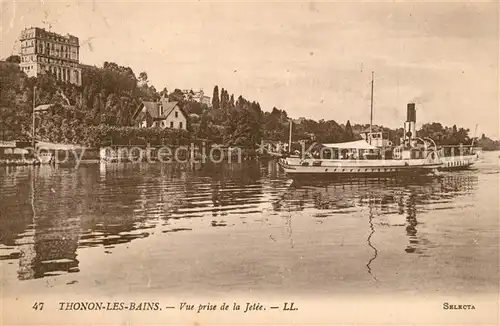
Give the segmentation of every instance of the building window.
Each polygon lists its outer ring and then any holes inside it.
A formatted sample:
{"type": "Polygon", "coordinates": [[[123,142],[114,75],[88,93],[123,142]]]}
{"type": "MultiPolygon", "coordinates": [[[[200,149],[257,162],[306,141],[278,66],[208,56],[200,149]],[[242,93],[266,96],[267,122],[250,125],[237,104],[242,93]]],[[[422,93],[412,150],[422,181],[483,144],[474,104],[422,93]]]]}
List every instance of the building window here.
{"type": "Polygon", "coordinates": [[[175,111],[175,117],[178,118],[178,113],[179,112],[175,111]]]}
{"type": "Polygon", "coordinates": [[[173,128],[174,126],[174,124],[171,120],[170,124],[170,128],[173,128]]]}
{"type": "Polygon", "coordinates": [[[183,127],[183,123],[181,122],[179,122],[179,128],[182,129],[183,127]]]}

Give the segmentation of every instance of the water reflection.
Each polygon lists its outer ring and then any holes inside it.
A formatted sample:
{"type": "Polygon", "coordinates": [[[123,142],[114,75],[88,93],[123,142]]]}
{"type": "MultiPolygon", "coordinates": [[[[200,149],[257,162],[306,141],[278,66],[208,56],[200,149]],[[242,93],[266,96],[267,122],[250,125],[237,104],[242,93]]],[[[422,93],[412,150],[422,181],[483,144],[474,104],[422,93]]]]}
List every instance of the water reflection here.
{"type": "Polygon", "coordinates": [[[371,267],[372,262],[376,259],[378,255],[378,251],[376,247],[372,244],[371,239],[375,232],[375,229],[373,223],[373,215],[371,207],[370,206],[369,216],[369,220],[368,218],[370,228],[370,232],[367,239],[367,244],[368,242],[369,247],[373,249],[373,257],[371,257],[366,265],[369,274],[376,280],[378,279],[373,275],[371,267]]]}
{"type": "Polygon", "coordinates": [[[405,250],[408,253],[414,253],[419,242],[417,238],[417,228],[418,222],[416,216],[416,211],[415,200],[416,196],[413,192],[408,198],[407,205],[407,212],[406,223],[407,221],[406,229],[406,233],[409,239],[409,244],[405,250]]]}
{"type": "Polygon", "coordinates": [[[287,231],[287,235],[290,242],[290,247],[293,248],[294,248],[293,235],[292,220],[292,216],[290,213],[289,215],[285,217],[285,222],[287,231]]]}
{"type": "Polygon", "coordinates": [[[469,173],[462,174],[449,174],[439,178],[399,179],[370,179],[342,178],[337,180],[308,182],[295,182],[291,185],[290,190],[273,205],[277,210],[311,211],[313,216],[322,218],[338,216],[340,214],[350,214],[366,207],[366,217],[368,224],[366,243],[372,252],[366,264],[367,272],[377,281],[373,266],[379,252],[374,238],[379,228],[396,227],[404,227],[408,242],[404,250],[407,254],[417,254],[423,257],[427,256],[426,252],[433,244],[423,235],[418,236],[418,213],[424,213],[429,210],[440,209],[454,209],[454,205],[447,205],[457,197],[469,194],[477,187],[477,176],[469,173]],[[397,218],[404,215],[404,219],[397,218]]]}
{"type": "MultiPolygon", "coordinates": [[[[180,225],[176,223],[196,218],[205,227],[226,229],[249,223],[282,223],[291,249],[296,249],[295,229],[310,219],[317,226],[334,217],[340,226],[344,217],[361,217],[364,222],[355,225],[367,233],[363,244],[369,255],[364,262],[368,273],[376,279],[376,264],[380,245],[377,241],[377,232],[386,228],[401,228],[409,240],[400,251],[423,256],[431,245],[424,235],[419,233],[418,215],[434,209],[452,209],[456,198],[474,191],[477,185],[477,176],[472,173],[444,175],[444,177],[414,180],[386,179],[346,179],[315,183],[293,183],[277,169],[275,162],[244,161],[238,164],[201,165],[163,164],[116,164],[83,166],[78,169],[60,169],[44,166],[35,168],[27,167],[0,169],[0,260],[19,261],[18,278],[23,280],[79,271],[78,250],[87,247],[104,247],[109,254],[115,246],[151,236],[174,236],[178,233],[196,232],[196,226],[180,225]]],[[[278,241],[271,235],[271,240],[278,241]]]]}
{"type": "Polygon", "coordinates": [[[174,220],[205,217],[209,214],[213,217],[207,225],[214,227],[228,226],[227,216],[242,216],[263,211],[260,206],[267,201],[262,190],[264,186],[260,179],[261,171],[259,165],[246,162],[240,164],[208,166],[200,166],[176,164],[157,165],[137,164],[115,164],[87,166],[77,169],[61,169],[45,166],[33,168],[27,167],[1,169],[0,174],[0,260],[19,260],[18,276],[22,280],[54,275],[63,272],[78,272],[77,248],[104,247],[107,253],[117,245],[148,237],[159,227],[164,234],[181,231],[191,231],[191,228],[172,226],[174,220]]]}
{"type": "MultiPolygon", "coordinates": [[[[78,272],[78,263],[76,251],[79,239],[79,220],[78,216],[72,216],[70,212],[66,210],[61,211],[63,214],[52,216],[48,211],[49,202],[38,202],[36,187],[36,182],[38,177],[52,177],[52,171],[43,167],[40,169],[31,169],[27,171],[30,188],[29,196],[24,197],[29,201],[31,210],[30,214],[32,218],[25,231],[18,236],[15,242],[19,250],[11,253],[19,257],[18,279],[23,280],[53,275],[57,275],[64,272],[78,272]]],[[[60,183],[60,187],[67,187],[75,180],[67,179],[60,183]]],[[[51,186],[50,191],[55,191],[51,186]]]]}

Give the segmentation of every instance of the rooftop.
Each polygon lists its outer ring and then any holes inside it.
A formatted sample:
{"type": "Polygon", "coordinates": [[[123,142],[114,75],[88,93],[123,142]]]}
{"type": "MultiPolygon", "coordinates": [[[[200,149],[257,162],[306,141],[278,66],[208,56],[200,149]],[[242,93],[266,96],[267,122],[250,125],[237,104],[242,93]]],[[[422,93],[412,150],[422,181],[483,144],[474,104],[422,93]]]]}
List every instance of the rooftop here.
{"type": "MultiPolygon", "coordinates": [[[[172,101],[174,102],[170,102],[163,100],[159,101],[161,102],[153,102],[143,101],[142,103],[146,109],[149,114],[153,119],[164,118],[168,117],[170,114],[178,104],[178,102],[172,101]],[[160,115],[160,103],[162,104],[163,108],[163,115],[160,115]]],[[[136,118],[141,117],[141,113],[138,113],[136,118]]]]}
{"type": "MultiPolygon", "coordinates": [[[[21,34],[21,39],[23,39],[24,33],[25,32],[31,30],[37,30],[42,31],[46,34],[53,36],[59,37],[67,39],[77,39],[79,38],[75,36],[68,33],[64,34],[66,35],[61,34],[51,31],[46,30],[45,28],[37,27],[28,27],[23,30],[21,34]]],[[[28,37],[31,38],[36,37],[34,36],[32,37],[28,37]]]]}

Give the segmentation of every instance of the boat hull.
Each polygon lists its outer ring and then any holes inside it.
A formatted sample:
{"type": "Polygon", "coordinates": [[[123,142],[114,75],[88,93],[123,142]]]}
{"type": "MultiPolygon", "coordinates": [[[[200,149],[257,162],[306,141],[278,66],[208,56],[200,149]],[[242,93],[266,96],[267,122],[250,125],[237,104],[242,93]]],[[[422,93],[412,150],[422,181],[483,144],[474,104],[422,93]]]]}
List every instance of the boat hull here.
{"type": "Polygon", "coordinates": [[[463,155],[465,156],[445,157],[441,157],[441,160],[443,164],[439,168],[439,170],[444,171],[448,171],[465,170],[471,168],[474,163],[478,160],[478,156],[476,155],[463,155]]]}
{"type": "Polygon", "coordinates": [[[424,175],[436,172],[438,168],[443,164],[436,162],[427,163],[422,160],[413,160],[409,162],[400,160],[387,160],[382,164],[376,160],[351,161],[341,160],[326,160],[322,161],[306,160],[291,161],[287,160],[282,160],[278,163],[287,175],[297,178],[305,177],[310,178],[320,178],[346,176],[372,177],[415,176],[424,175]]]}

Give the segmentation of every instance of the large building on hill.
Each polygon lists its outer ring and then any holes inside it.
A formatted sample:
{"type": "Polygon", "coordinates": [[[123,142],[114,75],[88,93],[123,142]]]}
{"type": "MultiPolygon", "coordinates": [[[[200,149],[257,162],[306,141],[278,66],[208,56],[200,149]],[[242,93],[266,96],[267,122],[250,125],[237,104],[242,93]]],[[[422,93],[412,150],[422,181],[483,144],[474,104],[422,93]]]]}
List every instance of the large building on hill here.
{"type": "Polygon", "coordinates": [[[22,31],[19,38],[20,42],[20,69],[30,77],[36,77],[41,74],[48,73],[52,73],[58,80],[78,85],[82,84],[81,75],[81,68],[79,64],[79,38],[68,34],[64,36],[38,27],[31,27],[22,31]]]}

